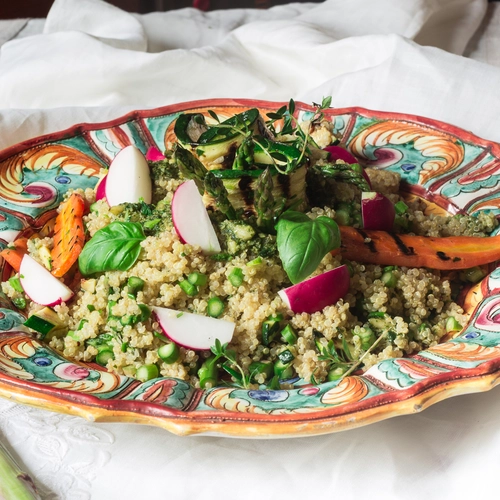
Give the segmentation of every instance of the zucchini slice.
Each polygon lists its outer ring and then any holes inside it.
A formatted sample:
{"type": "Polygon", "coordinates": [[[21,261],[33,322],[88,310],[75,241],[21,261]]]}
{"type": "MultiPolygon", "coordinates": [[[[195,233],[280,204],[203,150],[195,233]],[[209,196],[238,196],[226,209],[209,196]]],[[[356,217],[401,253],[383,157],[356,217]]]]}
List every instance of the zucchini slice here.
{"type": "Polygon", "coordinates": [[[254,134],[259,133],[259,128],[258,123],[260,116],[258,109],[252,108],[234,116],[223,122],[219,125],[211,127],[199,137],[195,150],[201,161],[208,167],[209,164],[222,157],[235,154],[237,149],[249,133],[254,134]]]}
{"type": "Polygon", "coordinates": [[[65,326],[58,317],[57,313],[48,307],[44,307],[44,308],[28,317],[24,324],[27,327],[41,334],[41,338],[44,339],[48,335],[59,329],[63,328],[65,326]]]}
{"type": "Polygon", "coordinates": [[[258,137],[255,143],[254,150],[254,161],[255,165],[264,166],[275,165],[283,172],[289,173],[298,167],[301,156],[301,151],[292,145],[271,141],[262,137],[258,137]]]}

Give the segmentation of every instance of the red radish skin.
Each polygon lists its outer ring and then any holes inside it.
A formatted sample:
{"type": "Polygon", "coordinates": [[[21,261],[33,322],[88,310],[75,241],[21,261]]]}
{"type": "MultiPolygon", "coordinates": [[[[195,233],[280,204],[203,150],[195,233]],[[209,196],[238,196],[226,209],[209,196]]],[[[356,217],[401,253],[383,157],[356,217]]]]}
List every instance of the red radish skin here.
{"type": "Polygon", "coordinates": [[[21,262],[19,273],[20,277],[20,282],[27,296],[34,302],[41,305],[52,307],[69,301],[74,295],[71,289],[65,285],[55,277],[44,267],[27,254],[25,254],[21,262]]]}
{"type": "MultiPolygon", "coordinates": [[[[359,162],[351,153],[341,146],[332,145],[324,148],[329,154],[329,160],[331,161],[342,160],[349,164],[354,164],[359,162]]],[[[368,184],[369,187],[372,188],[371,182],[368,175],[366,173],[362,168],[362,174],[368,184]]]]}
{"type": "Polygon", "coordinates": [[[216,338],[223,344],[230,342],[232,339],[235,327],[234,323],[224,320],[212,318],[207,316],[185,312],[181,312],[163,307],[152,307],[155,318],[164,334],[178,345],[195,350],[209,350],[215,343],[216,338]]]}
{"type": "Polygon", "coordinates": [[[219,253],[221,249],[217,236],[209,217],[202,198],[194,181],[190,180],[180,185],[175,192],[171,203],[172,217],[174,227],[182,243],[199,246],[206,255],[210,254],[219,253]]]}
{"type": "Polygon", "coordinates": [[[157,148],[153,146],[148,149],[148,150],[146,154],[146,160],[151,161],[160,161],[165,159],[165,157],[158,148],[157,148]]]}
{"type": "Polygon", "coordinates": [[[363,228],[370,230],[392,231],[395,219],[395,209],[393,204],[388,198],[381,194],[376,192],[362,192],[361,207],[363,224],[363,228]]]}
{"type": "Polygon", "coordinates": [[[334,304],[346,295],[349,289],[350,281],[350,277],[349,270],[345,264],[336,268],[282,290],[278,293],[289,309],[296,313],[307,313],[311,314],[321,310],[330,305],[334,304]]]}
{"type": "Polygon", "coordinates": [[[98,201],[102,199],[105,199],[105,195],[106,183],[107,175],[106,175],[100,179],[95,188],[96,197],[96,201],[98,201]]]}
{"type": "Polygon", "coordinates": [[[342,160],[346,162],[346,163],[351,164],[358,163],[358,160],[348,151],[344,148],[340,146],[335,145],[331,145],[324,148],[324,150],[328,152],[330,156],[329,157],[329,161],[342,160]]]}

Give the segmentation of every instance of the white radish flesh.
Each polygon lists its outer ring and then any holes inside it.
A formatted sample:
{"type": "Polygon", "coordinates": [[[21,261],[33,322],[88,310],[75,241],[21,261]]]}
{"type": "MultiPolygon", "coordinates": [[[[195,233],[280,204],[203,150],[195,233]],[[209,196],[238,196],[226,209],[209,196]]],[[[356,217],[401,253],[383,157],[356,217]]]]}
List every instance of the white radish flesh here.
{"type": "Polygon", "coordinates": [[[215,343],[216,338],[223,344],[230,342],[232,339],[235,327],[234,323],[197,314],[183,312],[161,307],[152,307],[153,313],[161,328],[165,335],[177,344],[193,350],[209,350],[215,343]]]}
{"type": "Polygon", "coordinates": [[[113,160],[109,168],[105,183],[105,194],[107,202],[111,207],[124,203],[138,203],[142,198],[145,203],[151,204],[152,199],[152,183],[148,164],[144,156],[139,149],[134,146],[127,146],[118,153],[113,160]]]}
{"type": "Polygon", "coordinates": [[[212,254],[220,252],[221,248],[209,216],[197,187],[195,181],[191,180],[180,185],[175,192],[173,198],[171,206],[172,210],[172,216],[174,227],[182,242],[187,244],[200,246],[202,250],[205,254],[212,254]]]}
{"type": "Polygon", "coordinates": [[[20,282],[26,294],[33,302],[50,307],[66,302],[72,298],[73,292],[65,285],[55,277],[43,266],[26,253],[22,259],[19,272],[20,276],[20,282]]]}

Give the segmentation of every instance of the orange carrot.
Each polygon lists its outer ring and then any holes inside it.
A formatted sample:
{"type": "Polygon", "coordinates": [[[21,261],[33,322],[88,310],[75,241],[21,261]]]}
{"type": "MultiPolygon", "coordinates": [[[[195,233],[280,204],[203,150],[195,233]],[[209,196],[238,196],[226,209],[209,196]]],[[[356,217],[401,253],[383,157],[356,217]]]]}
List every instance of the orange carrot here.
{"type": "Polygon", "coordinates": [[[346,226],[340,226],[341,238],[341,253],[347,259],[372,264],[414,267],[425,267],[433,269],[446,270],[465,269],[490,263],[500,259],[500,236],[488,237],[469,237],[465,236],[437,237],[414,236],[390,233],[384,231],[362,230],[346,226]]]}
{"type": "Polygon", "coordinates": [[[27,252],[27,246],[28,238],[19,238],[13,242],[11,247],[7,247],[0,252],[0,256],[5,259],[16,272],[19,272],[21,262],[23,257],[27,252]]]}
{"type": "Polygon", "coordinates": [[[84,245],[85,237],[84,233],[83,216],[85,208],[85,201],[79,194],[73,193],[63,205],[57,216],[54,231],[54,245],[51,253],[52,261],[52,274],[57,277],[61,277],[66,274],[76,261],[84,245]]]}

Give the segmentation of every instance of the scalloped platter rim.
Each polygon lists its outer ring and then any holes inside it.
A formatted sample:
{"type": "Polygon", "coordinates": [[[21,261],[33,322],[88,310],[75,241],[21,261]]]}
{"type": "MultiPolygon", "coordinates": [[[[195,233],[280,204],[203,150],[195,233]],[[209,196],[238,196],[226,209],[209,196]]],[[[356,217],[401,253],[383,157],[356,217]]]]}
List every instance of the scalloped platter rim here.
{"type": "MultiPolygon", "coordinates": [[[[110,373],[98,365],[70,362],[23,330],[23,318],[4,296],[0,296],[0,396],[17,402],[98,421],[132,422],[159,426],[179,435],[197,434],[263,438],[290,437],[324,434],[356,427],[396,416],[418,412],[439,401],[457,395],[489,390],[500,382],[500,322],[495,321],[500,307],[500,269],[495,269],[467,293],[463,306],[470,315],[469,323],[457,336],[408,358],[383,360],[363,374],[317,385],[300,383],[293,390],[245,390],[234,387],[217,387],[206,390],[195,389],[183,381],[164,377],[144,382],[110,373]]],[[[279,109],[284,103],[239,99],[212,99],[177,104],[149,110],[131,112],[120,118],[105,123],[81,124],[20,143],[0,152],[0,246],[4,246],[18,235],[49,230],[62,197],[69,188],[95,186],[100,168],[108,166],[117,151],[132,143],[144,152],[152,145],[162,150],[172,137],[172,124],[180,112],[213,110],[223,116],[255,106],[264,112],[279,109]]],[[[471,213],[484,209],[500,214],[500,145],[448,124],[419,116],[352,108],[330,108],[325,113],[351,152],[376,168],[386,168],[400,173],[407,196],[418,196],[428,201],[428,212],[471,213]]],[[[298,119],[307,118],[314,108],[296,102],[298,119]]],[[[11,271],[3,264],[2,279],[6,279],[11,271]]]]}

